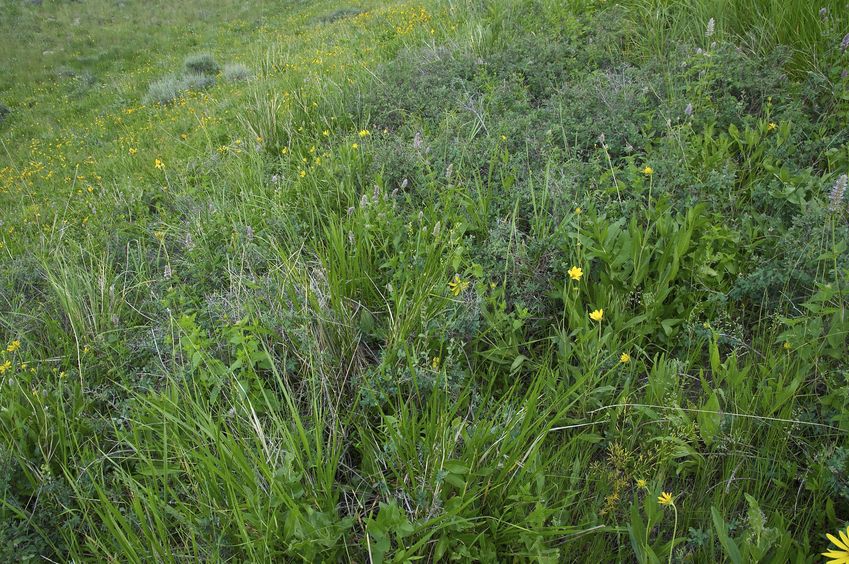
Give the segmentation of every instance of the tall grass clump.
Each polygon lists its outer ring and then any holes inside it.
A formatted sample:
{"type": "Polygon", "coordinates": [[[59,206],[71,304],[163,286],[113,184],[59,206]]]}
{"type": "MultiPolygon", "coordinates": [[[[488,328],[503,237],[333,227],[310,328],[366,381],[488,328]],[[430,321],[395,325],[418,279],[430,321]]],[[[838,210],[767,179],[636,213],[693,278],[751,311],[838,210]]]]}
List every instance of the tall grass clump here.
{"type": "Polygon", "coordinates": [[[844,3],[838,0],[825,0],[818,2],[803,0],[688,0],[681,2],[666,0],[627,0],[623,4],[634,9],[630,16],[633,20],[636,34],[643,36],[637,42],[646,46],[654,56],[673,52],[673,41],[705,48],[718,41],[739,42],[747,49],[765,55],[781,45],[792,50],[792,70],[797,74],[822,69],[822,64],[828,64],[829,54],[836,50],[843,35],[849,31],[849,16],[844,3]]]}

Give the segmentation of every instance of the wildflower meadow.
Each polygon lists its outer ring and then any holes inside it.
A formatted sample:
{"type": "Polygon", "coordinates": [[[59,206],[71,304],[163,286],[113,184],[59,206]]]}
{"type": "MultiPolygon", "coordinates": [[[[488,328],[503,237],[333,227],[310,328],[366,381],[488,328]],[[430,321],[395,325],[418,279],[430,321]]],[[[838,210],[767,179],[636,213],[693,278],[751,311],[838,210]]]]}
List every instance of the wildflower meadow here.
{"type": "Polygon", "coordinates": [[[280,0],[0,0],[0,562],[704,562],[849,563],[849,13],[845,0],[280,0]]]}

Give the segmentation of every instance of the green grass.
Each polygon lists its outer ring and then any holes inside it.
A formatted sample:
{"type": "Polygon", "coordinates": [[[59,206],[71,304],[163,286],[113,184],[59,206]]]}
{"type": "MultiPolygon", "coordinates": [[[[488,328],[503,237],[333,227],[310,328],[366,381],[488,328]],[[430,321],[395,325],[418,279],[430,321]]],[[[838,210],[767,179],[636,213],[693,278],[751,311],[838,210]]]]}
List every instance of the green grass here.
{"type": "Polygon", "coordinates": [[[0,44],[5,56],[0,88],[0,561],[463,561],[814,562],[849,521],[849,368],[847,364],[849,204],[838,179],[849,171],[849,51],[840,47],[849,26],[840,2],[584,1],[525,0],[388,2],[135,2],[0,1],[0,44]]]}

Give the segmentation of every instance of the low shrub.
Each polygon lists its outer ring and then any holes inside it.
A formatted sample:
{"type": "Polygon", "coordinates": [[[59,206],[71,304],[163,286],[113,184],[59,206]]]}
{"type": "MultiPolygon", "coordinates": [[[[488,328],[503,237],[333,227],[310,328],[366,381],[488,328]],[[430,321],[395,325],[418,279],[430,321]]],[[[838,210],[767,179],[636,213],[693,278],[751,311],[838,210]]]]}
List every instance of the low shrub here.
{"type": "Polygon", "coordinates": [[[220,71],[220,67],[211,54],[207,53],[202,53],[189,56],[185,59],[184,64],[185,71],[190,74],[211,75],[215,75],[220,71]]]}
{"type": "Polygon", "coordinates": [[[179,97],[182,90],[182,82],[180,78],[172,75],[160,79],[150,84],[146,98],[147,102],[157,103],[163,105],[171,103],[179,97]]]}
{"type": "Polygon", "coordinates": [[[232,82],[244,81],[250,78],[252,74],[249,68],[240,63],[227,63],[223,69],[223,76],[225,80],[232,82]]]}

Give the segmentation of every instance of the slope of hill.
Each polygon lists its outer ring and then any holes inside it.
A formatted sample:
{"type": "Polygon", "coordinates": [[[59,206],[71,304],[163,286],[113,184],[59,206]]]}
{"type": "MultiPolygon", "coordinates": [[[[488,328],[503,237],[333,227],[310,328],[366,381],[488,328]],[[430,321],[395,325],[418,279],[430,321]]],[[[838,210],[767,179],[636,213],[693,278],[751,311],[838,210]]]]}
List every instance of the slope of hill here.
{"type": "Polygon", "coordinates": [[[43,0],[0,0],[0,429],[0,561],[581,561],[804,562],[842,546],[827,539],[849,522],[849,366],[847,362],[849,238],[849,20],[843,2],[672,0],[424,0],[420,2],[43,0]]]}

